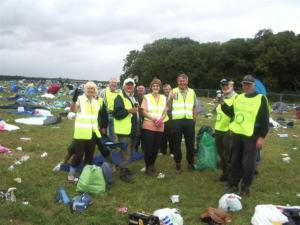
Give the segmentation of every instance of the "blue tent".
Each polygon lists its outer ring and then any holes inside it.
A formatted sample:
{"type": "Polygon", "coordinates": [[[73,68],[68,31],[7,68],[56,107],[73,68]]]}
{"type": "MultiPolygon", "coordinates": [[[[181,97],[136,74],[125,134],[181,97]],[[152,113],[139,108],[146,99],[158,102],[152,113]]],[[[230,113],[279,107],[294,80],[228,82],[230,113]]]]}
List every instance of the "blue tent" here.
{"type": "Polygon", "coordinates": [[[29,95],[33,94],[37,94],[38,91],[36,87],[28,87],[30,86],[26,87],[25,92],[25,94],[29,94],[29,95]]]}
{"type": "Polygon", "coordinates": [[[0,86],[0,93],[3,93],[4,91],[4,90],[3,86],[0,86]]]}
{"type": "Polygon", "coordinates": [[[266,89],[264,85],[260,80],[256,79],[255,80],[255,92],[259,93],[260,94],[267,95],[267,93],[266,89]]]}

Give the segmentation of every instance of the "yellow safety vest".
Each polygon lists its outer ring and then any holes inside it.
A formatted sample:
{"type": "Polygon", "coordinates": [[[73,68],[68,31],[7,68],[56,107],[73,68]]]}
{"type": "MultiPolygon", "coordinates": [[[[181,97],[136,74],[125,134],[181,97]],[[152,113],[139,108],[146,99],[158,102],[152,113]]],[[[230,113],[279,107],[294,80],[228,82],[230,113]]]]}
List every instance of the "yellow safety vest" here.
{"type": "Polygon", "coordinates": [[[95,133],[97,137],[101,137],[101,135],[99,131],[98,123],[97,119],[100,108],[99,104],[97,100],[93,98],[92,99],[91,104],[85,95],[78,96],[79,108],[80,106],[79,111],[76,116],[75,122],[74,133],[74,139],[80,139],[89,140],[93,137],[92,136],[93,131],[95,133]]]}
{"type": "Polygon", "coordinates": [[[173,120],[182,119],[193,119],[193,111],[195,100],[195,93],[193,89],[188,88],[186,96],[186,98],[184,99],[179,89],[180,88],[174,88],[172,91],[172,92],[177,94],[177,98],[175,99],[176,98],[173,99],[172,108],[172,118],[173,120]]]}
{"type": "MultiPolygon", "coordinates": [[[[220,131],[227,132],[229,129],[229,125],[231,121],[231,118],[224,113],[221,108],[221,105],[218,105],[216,109],[217,114],[216,119],[215,126],[215,130],[220,131]]],[[[236,96],[236,94],[230,97],[231,98],[224,99],[224,101],[228,106],[232,106],[234,100],[236,96]]]]}
{"type": "Polygon", "coordinates": [[[119,92],[120,91],[112,92],[108,86],[105,90],[105,98],[107,109],[110,112],[112,112],[114,108],[114,99],[118,96],[119,92]]]}
{"type": "MultiPolygon", "coordinates": [[[[147,102],[147,110],[149,114],[157,118],[161,117],[163,113],[165,108],[166,108],[166,97],[163,95],[159,95],[159,98],[157,102],[155,98],[154,98],[152,94],[148,94],[144,96],[147,102]]],[[[165,122],[169,119],[167,115],[166,115],[163,121],[165,122]]],[[[149,118],[145,117],[144,119],[146,120],[150,120],[149,118]]]]}
{"type": "Polygon", "coordinates": [[[233,103],[234,114],[234,118],[233,122],[229,125],[229,129],[233,132],[237,134],[241,134],[249,137],[253,135],[255,124],[256,118],[261,104],[262,96],[263,95],[259,94],[257,96],[250,98],[245,97],[245,94],[239,94],[235,99],[233,103]]]}
{"type": "MultiPolygon", "coordinates": [[[[131,133],[132,123],[131,121],[132,115],[130,112],[125,118],[119,120],[114,118],[114,130],[115,134],[128,135],[131,133]]],[[[124,95],[122,91],[119,95],[122,99],[124,104],[125,109],[128,110],[133,107],[132,106],[131,101],[125,96],[124,95]]]]}
{"type": "Polygon", "coordinates": [[[101,109],[99,109],[100,111],[103,106],[104,101],[103,98],[100,97],[99,96],[98,101],[100,108],[101,109]]]}

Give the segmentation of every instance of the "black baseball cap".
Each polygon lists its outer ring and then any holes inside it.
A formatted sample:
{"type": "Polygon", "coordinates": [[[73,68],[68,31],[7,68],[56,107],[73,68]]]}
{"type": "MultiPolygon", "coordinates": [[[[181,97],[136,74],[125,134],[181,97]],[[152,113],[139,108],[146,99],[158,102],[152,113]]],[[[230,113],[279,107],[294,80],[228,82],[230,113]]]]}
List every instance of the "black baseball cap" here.
{"type": "Polygon", "coordinates": [[[254,85],[255,81],[255,78],[251,75],[248,75],[244,76],[244,77],[242,81],[242,83],[249,83],[247,84],[253,83],[254,85]]]}

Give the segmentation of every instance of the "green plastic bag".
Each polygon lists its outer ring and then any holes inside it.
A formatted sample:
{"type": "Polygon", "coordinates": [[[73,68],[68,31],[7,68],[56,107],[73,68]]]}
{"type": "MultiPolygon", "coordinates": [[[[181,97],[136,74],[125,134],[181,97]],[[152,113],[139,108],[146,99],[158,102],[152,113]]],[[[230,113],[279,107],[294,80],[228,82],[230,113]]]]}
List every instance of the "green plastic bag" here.
{"type": "Polygon", "coordinates": [[[83,170],[79,178],[76,189],[77,192],[85,192],[93,194],[100,194],[105,192],[106,188],[105,180],[103,175],[102,168],[94,165],[86,165],[83,170]]]}
{"type": "Polygon", "coordinates": [[[196,170],[200,170],[201,171],[207,169],[209,169],[213,171],[216,170],[217,166],[217,151],[214,137],[213,137],[209,134],[206,132],[204,132],[203,135],[202,135],[197,147],[199,149],[197,157],[198,158],[196,163],[194,166],[196,170]]]}

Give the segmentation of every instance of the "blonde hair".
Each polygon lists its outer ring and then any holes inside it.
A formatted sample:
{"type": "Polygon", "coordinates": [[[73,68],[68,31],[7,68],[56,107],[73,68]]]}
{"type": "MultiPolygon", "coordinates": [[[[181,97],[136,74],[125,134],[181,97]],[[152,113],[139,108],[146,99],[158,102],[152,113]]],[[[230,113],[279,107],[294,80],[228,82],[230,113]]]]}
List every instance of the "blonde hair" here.
{"type": "Polygon", "coordinates": [[[84,83],[84,91],[85,93],[88,88],[93,88],[95,91],[95,96],[99,95],[98,94],[98,89],[97,85],[93,82],[92,81],[88,81],[85,85],[84,83]]]}

